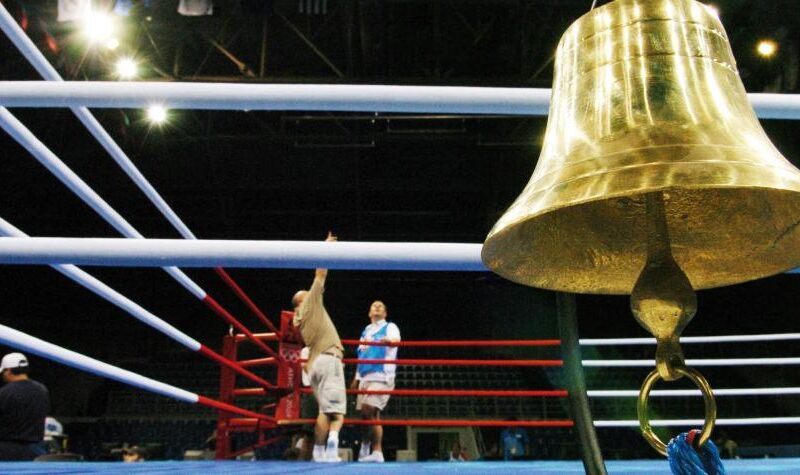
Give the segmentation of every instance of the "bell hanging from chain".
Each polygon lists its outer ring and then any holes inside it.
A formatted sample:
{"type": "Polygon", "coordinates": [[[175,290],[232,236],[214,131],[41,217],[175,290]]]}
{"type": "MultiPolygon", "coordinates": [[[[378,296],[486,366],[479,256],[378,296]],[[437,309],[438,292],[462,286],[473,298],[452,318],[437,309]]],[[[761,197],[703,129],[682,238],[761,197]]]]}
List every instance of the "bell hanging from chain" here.
{"type": "Polygon", "coordinates": [[[770,143],[752,110],[739,77],[725,31],[714,11],[693,0],[618,0],[591,11],[572,24],[564,34],[557,49],[551,106],[542,153],[528,185],[488,234],[481,255],[489,269],[512,281],[537,287],[579,293],[630,294],[646,262],[647,228],[645,195],[655,192],[662,194],[672,254],[695,290],[739,283],[784,271],[800,264],[800,173],[770,143]]]}

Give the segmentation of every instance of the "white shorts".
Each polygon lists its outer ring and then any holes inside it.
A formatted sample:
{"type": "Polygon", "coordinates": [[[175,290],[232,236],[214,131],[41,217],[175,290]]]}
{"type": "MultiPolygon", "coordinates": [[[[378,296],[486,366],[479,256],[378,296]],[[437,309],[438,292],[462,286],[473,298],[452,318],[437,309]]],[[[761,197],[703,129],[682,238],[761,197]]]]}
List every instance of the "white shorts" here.
{"type": "MultiPolygon", "coordinates": [[[[356,409],[360,410],[362,405],[365,404],[377,408],[382,411],[384,410],[391,396],[389,395],[358,394],[356,404],[356,409]]],[[[359,385],[359,389],[364,390],[394,390],[394,384],[389,384],[385,382],[377,381],[366,381],[360,380],[359,385]]]]}
{"type": "Polygon", "coordinates": [[[320,354],[314,361],[309,376],[312,387],[319,406],[319,412],[325,414],[346,414],[346,398],[344,378],[344,372],[342,362],[339,358],[326,354],[320,354]]]}

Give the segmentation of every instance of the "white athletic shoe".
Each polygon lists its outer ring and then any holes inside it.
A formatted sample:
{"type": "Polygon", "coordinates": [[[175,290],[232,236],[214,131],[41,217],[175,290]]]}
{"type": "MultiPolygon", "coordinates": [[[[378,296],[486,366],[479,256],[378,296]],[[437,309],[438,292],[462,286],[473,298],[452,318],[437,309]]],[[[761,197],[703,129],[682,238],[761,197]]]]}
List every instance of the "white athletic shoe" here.
{"type": "Polygon", "coordinates": [[[359,460],[369,455],[371,451],[371,444],[369,443],[362,443],[359,451],[358,458],[359,460]]]}
{"type": "Polygon", "coordinates": [[[382,452],[372,452],[371,454],[361,458],[359,458],[358,462],[373,463],[384,463],[384,457],[382,452]]]}
{"type": "Polygon", "coordinates": [[[337,455],[333,456],[328,456],[324,459],[320,461],[322,462],[329,463],[337,463],[342,462],[342,459],[337,455]]]}
{"type": "Polygon", "coordinates": [[[315,447],[314,451],[312,453],[312,460],[315,462],[319,463],[324,462],[326,461],[326,457],[325,450],[323,449],[319,450],[315,447]]]}

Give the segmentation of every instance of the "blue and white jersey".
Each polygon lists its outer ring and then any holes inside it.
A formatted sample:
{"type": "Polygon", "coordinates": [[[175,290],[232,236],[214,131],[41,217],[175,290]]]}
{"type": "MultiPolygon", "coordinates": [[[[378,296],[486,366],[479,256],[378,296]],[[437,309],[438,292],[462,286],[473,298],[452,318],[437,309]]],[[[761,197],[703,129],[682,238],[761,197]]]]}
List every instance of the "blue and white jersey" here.
{"type": "MultiPolygon", "coordinates": [[[[379,381],[393,384],[396,372],[396,365],[392,364],[371,364],[358,364],[357,370],[356,379],[366,381],[379,381]]],[[[382,320],[372,324],[367,325],[361,335],[360,341],[380,341],[385,338],[399,341],[401,337],[399,329],[396,324],[382,320]]],[[[397,347],[364,345],[360,345],[357,351],[359,359],[382,359],[393,360],[397,358],[397,347]]]]}

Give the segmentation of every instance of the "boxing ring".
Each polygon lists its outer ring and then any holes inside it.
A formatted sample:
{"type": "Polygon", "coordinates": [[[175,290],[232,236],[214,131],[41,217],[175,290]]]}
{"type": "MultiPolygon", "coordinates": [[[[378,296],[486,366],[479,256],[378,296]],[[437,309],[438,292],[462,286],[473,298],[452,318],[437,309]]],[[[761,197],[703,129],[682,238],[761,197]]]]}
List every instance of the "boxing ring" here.
{"type": "MultiPolygon", "coordinates": [[[[456,465],[446,462],[404,463],[386,463],[379,466],[364,464],[317,464],[309,462],[188,462],[149,462],[137,464],[125,464],[104,462],[79,464],[60,462],[44,464],[16,464],[6,463],[0,465],[4,473],[18,473],[44,475],[56,473],[88,473],[171,474],[175,473],[242,474],[262,473],[279,474],[310,474],[359,475],[379,472],[390,475],[458,473],[472,475],[482,475],[488,473],[499,473],[517,475],[541,474],[554,475],[586,473],[580,462],[557,461],[545,462],[467,462],[456,465]]],[[[726,465],[729,474],[756,473],[767,475],[786,475],[797,473],[797,462],[785,459],[744,459],[729,461],[726,465]]],[[[658,475],[671,473],[663,461],[607,461],[609,473],[625,475],[658,475]]]]}
{"type": "MultiPolygon", "coordinates": [[[[201,240],[185,225],[87,109],[98,108],[142,107],[157,101],[175,108],[233,110],[299,110],[528,115],[547,115],[551,90],[441,87],[197,84],[65,82],[0,4],[0,28],[47,81],[0,82],[0,126],[67,187],[125,237],[117,239],[31,237],[0,217],[0,263],[50,266],[182,346],[220,365],[220,396],[216,399],[169,385],[61,347],[0,324],[0,344],[185,403],[202,405],[218,413],[217,457],[225,460],[285,438],[274,430],[312,422],[299,417],[300,400],[309,392],[300,385],[300,347],[287,312],[276,325],[229,275],[223,267],[313,269],[486,272],[478,244],[438,243],[382,243],[201,240]],[[18,120],[6,107],[69,108],[179,233],[184,240],[146,239],[18,120]],[[77,265],[159,267],[236,331],[224,338],[222,352],[216,352],[81,269],[77,265]],[[211,267],[241,301],[266,333],[251,330],[178,267],[211,267]],[[255,412],[235,404],[237,399],[266,396],[277,399],[263,411],[255,412]],[[229,439],[237,432],[253,432],[259,439],[250,447],[233,450],[229,439]],[[238,359],[238,346],[247,343],[264,354],[256,359],[238,359]],[[275,367],[277,374],[274,382],[255,374],[258,367],[275,367]],[[238,385],[244,379],[250,386],[238,385]]],[[[569,398],[571,419],[514,421],[483,419],[383,419],[378,422],[347,420],[352,425],[466,427],[576,427],[584,461],[385,464],[379,470],[389,473],[456,470],[460,473],[484,473],[494,470],[510,473],[602,473],[604,464],[611,473],[669,473],[664,460],[603,462],[593,427],[638,427],[637,420],[593,420],[588,409],[589,399],[637,397],[638,389],[588,390],[583,377],[584,368],[652,367],[652,360],[584,360],[580,347],[615,345],[653,345],[653,339],[578,340],[573,297],[559,293],[557,303],[561,340],[403,341],[396,346],[465,348],[490,347],[560,347],[562,359],[450,359],[406,358],[392,362],[401,366],[535,367],[559,368],[568,374],[569,387],[514,390],[500,388],[482,390],[405,388],[382,392],[397,397],[439,397],[569,398]]],[[[215,462],[150,462],[142,466],[95,463],[0,463],[0,472],[49,473],[88,471],[249,473],[255,470],[273,473],[362,473],[376,469],[370,465],[219,461],[215,462]]],[[[800,120],[800,95],[750,94],[750,99],[761,118],[800,120]]],[[[729,473],[800,473],[800,459],[726,461],[729,473]]],[[[800,358],[687,359],[692,366],[752,366],[799,365],[800,358]]],[[[800,340],[800,334],[684,337],[685,344],[800,340]]],[[[777,388],[726,388],[713,391],[718,397],[800,395],[799,387],[777,388]]],[[[722,419],[717,425],[797,425],[800,417],[722,419]]],[[[656,398],[697,396],[698,390],[655,390],[650,395],[656,398]]],[[[653,426],[699,426],[702,419],[653,420],[653,426]]],[[[365,343],[346,339],[346,346],[365,343]]],[[[349,395],[368,391],[348,390],[349,395]]]]}

